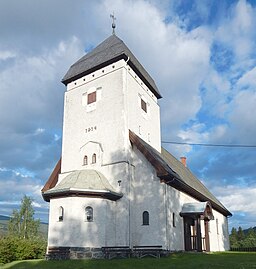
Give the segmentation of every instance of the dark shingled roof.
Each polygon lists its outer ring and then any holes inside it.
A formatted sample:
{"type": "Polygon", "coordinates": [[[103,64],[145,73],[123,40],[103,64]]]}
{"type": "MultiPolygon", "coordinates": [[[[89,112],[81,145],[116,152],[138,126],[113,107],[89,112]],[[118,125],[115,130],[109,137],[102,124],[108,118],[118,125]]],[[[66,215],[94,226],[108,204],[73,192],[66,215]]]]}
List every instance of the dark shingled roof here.
{"type": "Polygon", "coordinates": [[[154,81],[144,68],[124,43],[124,42],[115,35],[111,35],[94,49],[88,53],[72,65],[62,80],[65,85],[81,77],[97,70],[101,68],[117,61],[121,59],[128,60],[128,63],[133,69],[149,89],[154,93],[157,98],[161,98],[162,97],[154,81]]]}
{"type": "Polygon", "coordinates": [[[129,136],[131,143],[135,145],[144,155],[147,159],[154,167],[156,170],[158,177],[163,180],[168,184],[175,188],[188,194],[202,202],[210,201],[213,208],[222,213],[226,216],[230,216],[232,215],[218,199],[203,185],[201,181],[196,178],[189,169],[185,166],[171,154],[163,148],[162,149],[161,153],[160,153],[131,131],[129,131],[129,136]]]}

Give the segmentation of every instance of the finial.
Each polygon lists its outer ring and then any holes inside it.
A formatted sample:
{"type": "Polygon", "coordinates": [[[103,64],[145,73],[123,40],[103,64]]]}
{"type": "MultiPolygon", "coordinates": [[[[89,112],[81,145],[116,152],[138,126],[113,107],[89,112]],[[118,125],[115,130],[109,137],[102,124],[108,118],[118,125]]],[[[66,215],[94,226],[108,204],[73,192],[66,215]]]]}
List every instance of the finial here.
{"type": "Polygon", "coordinates": [[[112,30],[113,28],[112,33],[114,36],[115,34],[115,30],[116,26],[115,22],[116,18],[114,15],[114,10],[112,15],[111,13],[110,16],[111,17],[113,21],[112,24],[112,30]]]}

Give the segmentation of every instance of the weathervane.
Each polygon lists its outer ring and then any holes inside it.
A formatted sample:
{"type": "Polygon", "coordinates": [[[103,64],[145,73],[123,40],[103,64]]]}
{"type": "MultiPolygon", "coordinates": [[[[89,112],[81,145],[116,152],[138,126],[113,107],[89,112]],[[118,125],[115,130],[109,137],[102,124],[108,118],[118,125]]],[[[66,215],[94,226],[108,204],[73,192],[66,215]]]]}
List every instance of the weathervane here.
{"type": "Polygon", "coordinates": [[[112,28],[113,30],[112,29],[112,34],[115,35],[115,30],[116,26],[115,22],[116,18],[114,15],[114,11],[113,14],[110,14],[110,18],[111,17],[113,21],[112,24],[112,28]]]}

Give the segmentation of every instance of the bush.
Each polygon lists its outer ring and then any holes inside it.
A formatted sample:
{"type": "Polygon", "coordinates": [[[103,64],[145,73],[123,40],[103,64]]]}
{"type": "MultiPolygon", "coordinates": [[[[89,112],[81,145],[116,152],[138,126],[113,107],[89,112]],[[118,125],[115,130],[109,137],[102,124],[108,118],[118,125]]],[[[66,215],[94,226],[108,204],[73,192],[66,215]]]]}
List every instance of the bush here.
{"type": "Polygon", "coordinates": [[[8,236],[9,237],[6,237],[0,238],[0,263],[7,263],[15,260],[34,259],[44,258],[47,244],[45,240],[41,238],[27,239],[20,238],[8,236]]]}

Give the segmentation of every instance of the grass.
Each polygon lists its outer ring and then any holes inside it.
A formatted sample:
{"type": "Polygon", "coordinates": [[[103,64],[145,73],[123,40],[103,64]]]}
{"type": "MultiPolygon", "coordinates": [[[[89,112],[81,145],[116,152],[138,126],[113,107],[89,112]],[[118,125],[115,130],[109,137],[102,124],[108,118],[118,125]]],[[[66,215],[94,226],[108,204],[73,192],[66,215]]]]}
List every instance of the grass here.
{"type": "Polygon", "coordinates": [[[2,269],[114,269],[112,268],[121,269],[145,269],[170,269],[168,268],[183,269],[191,268],[210,269],[222,268],[229,269],[229,268],[236,269],[256,269],[256,253],[230,252],[223,252],[219,253],[203,254],[185,253],[173,254],[166,258],[157,259],[153,258],[133,259],[96,260],[77,260],[55,261],[38,260],[22,261],[16,261],[0,267],[2,269]]]}

